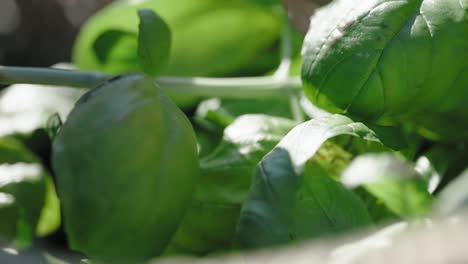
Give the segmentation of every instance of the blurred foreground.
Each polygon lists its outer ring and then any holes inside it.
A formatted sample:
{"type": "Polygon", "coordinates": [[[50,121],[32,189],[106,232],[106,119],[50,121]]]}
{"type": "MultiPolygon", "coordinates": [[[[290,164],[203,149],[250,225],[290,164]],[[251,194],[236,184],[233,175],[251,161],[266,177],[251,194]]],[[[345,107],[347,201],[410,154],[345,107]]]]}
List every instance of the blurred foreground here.
{"type": "MultiPolygon", "coordinates": [[[[364,232],[333,238],[312,241],[278,249],[269,249],[261,251],[231,255],[221,255],[204,258],[170,258],[149,262],[153,264],[182,264],[186,263],[209,264],[213,263],[236,264],[265,263],[272,264],[289,263],[287,264],[318,263],[343,264],[359,263],[361,264],[390,263],[468,263],[468,252],[466,248],[466,234],[468,234],[468,212],[443,219],[426,220],[422,223],[412,226],[405,222],[395,223],[364,232]]],[[[79,262],[80,256],[76,254],[70,254],[52,249],[46,249],[38,251],[31,251],[19,254],[12,249],[2,248],[0,252],[0,263],[21,263],[25,264],[40,263],[54,264],[75,263],[79,262]]]]}

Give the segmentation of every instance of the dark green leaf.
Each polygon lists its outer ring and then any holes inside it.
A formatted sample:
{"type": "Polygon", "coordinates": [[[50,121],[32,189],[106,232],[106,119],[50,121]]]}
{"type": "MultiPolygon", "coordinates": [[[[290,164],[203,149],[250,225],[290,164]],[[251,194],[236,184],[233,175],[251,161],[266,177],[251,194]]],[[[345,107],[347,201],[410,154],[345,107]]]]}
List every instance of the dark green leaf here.
{"type": "Polygon", "coordinates": [[[0,245],[7,244],[15,239],[16,233],[17,224],[19,217],[19,209],[15,201],[14,197],[10,194],[0,192],[0,245]]]}
{"type": "Polygon", "coordinates": [[[170,51],[172,38],[169,27],[163,19],[153,11],[149,9],[143,9],[138,11],[138,15],[140,20],[138,35],[138,56],[141,68],[148,76],[155,76],[161,73],[167,65],[169,61],[170,51]]]}
{"type": "Polygon", "coordinates": [[[137,33],[129,31],[121,30],[111,29],[98,36],[92,46],[93,53],[96,54],[96,62],[100,65],[106,65],[106,72],[119,72],[126,73],[130,71],[137,71],[141,69],[137,54],[138,47],[137,38],[137,33]],[[110,61],[115,61],[120,63],[115,63],[109,64],[110,61]],[[118,48],[125,45],[126,49],[118,48]]]}
{"type": "Polygon", "coordinates": [[[294,223],[292,232],[296,239],[300,240],[312,238],[324,234],[351,230],[369,225],[373,222],[362,200],[355,194],[347,190],[338,182],[332,179],[329,171],[315,162],[311,161],[306,163],[304,171],[303,181],[296,194],[296,203],[294,211],[294,223]]]}

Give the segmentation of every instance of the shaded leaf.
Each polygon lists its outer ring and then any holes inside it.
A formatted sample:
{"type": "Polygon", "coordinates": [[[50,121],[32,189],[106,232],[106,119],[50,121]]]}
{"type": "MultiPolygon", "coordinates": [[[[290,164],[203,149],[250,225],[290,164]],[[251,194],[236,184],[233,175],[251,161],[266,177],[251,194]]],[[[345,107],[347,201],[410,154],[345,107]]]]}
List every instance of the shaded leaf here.
{"type": "Polygon", "coordinates": [[[41,211],[38,223],[37,224],[35,232],[38,237],[43,237],[51,234],[56,231],[60,227],[61,223],[60,206],[60,202],[58,198],[54,183],[51,177],[45,177],[46,185],[46,192],[44,200],[44,205],[41,211]]]}
{"type": "Polygon", "coordinates": [[[15,202],[15,198],[10,194],[0,192],[0,218],[1,216],[0,225],[0,246],[14,240],[13,239],[16,237],[16,230],[17,224],[19,217],[19,208],[15,202]]]}

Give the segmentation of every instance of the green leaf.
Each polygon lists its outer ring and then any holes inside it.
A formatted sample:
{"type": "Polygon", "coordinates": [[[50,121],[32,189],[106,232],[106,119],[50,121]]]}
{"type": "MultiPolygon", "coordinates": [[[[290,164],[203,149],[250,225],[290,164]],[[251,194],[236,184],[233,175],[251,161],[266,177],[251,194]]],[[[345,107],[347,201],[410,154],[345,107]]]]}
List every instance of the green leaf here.
{"type": "Polygon", "coordinates": [[[40,217],[36,227],[36,235],[39,237],[43,237],[51,234],[57,230],[60,226],[61,222],[60,207],[60,202],[57,196],[54,183],[51,177],[45,177],[46,185],[46,193],[43,207],[41,211],[40,217]]]}
{"type": "Polygon", "coordinates": [[[448,215],[453,214],[459,211],[468,207],[468,191],[466,187],[468,186],[468,167],[463,172],[448,185],[444,188],[438,196],[438,198],[435,211],[441,215],[448,215]]]}
{"type": "Polygon", "coordinates": [[[243,205],[237,229],[237,239],[240,246],[244,248],[255,248],[276,245],[298,240],[309,239],[320,235],[354,229],[372,224],[372,220],[363,201],[351,191],[346,189],[337,181],[333,179],[340,170],[331,170],[333,157],[339,157],[345,165],[350,156],[334,151],[319,151],[321,147],[328,139],[345,136],[357,137],[375,144],[381,145],[376,132],[370,129],[361,123],[354,122],[347,117],[339,115],[324,115],[297,126],[285,136],[275,148],[258,163],[256,172],[247,199],[243,205]]]}
{"type": "Polygon", "coordinates": [[[292,120],[278,117],[256,114],[241,116],[225,129],[223,140],[213,153],[204,157],[200,160],[202,176],[196,190],[193,202],[186,214],[183,221],[168,247],[165,254],[195,254],[200,255],[219,250],[230,248],[234,234],[236,224],[242,203],[246,198],[255,166],[261,158],[277,144],[281,139],[295,124],[292,120]]]}
{"type": "Polygon", "coordinates": [[[466,104],[468,97],[468,51],[468,29],[466,25],[466,4],[456,0],[407,0],[403,1],[383,0],[366,0],[357,2],[353,0],[337,0],[317,11],[311,19],[310,29],[304,41],[303,51],[302,78],[306,95],[316,105],[331,112],[355,115],[368,120],[389,121],[409,121],[424,126],[438,134],[445,132],[446,138],[441,139],[467,138],[468,132],[465,120],[468,115],[466,104]]]}
{"type": "Polygon", "coordinates": [[[359,156],[355,159],[343,173],[342,178],[342,182],[350,188],[361,186],[374,196],[391,211],[402,218],[413,218],[422,216],[426,214],[431,210],[433,199],[428,190],[427,183],[423,176],[416,172],[413,166],[401,160],[394,155],[387,153],[380,153],[378,154],[367,154],[359,156]]]}
{"type": "Polygon", "coordinates": [[[302,240],[320,236],[321,234],[334,233],[352,230],[359,227],[370,225],[372,221],[363,201],[355,194],[347,190],[338,182],[333,179],[327,169],[314,161],[306,162],[303,177],[303,181],[296,194],[296,204],[294,210],[294,221],[292,233],[295,239],[302,240]]]}
{"type": "Polygon", "coordinates": [[[15,202],[15,198],[10,194],[0,192],[0,245],[5,244],[13,240],[16,236],[16,230],[17,224],[19,217],[19,208],[15,202]]]}
{"type": "Polygon", "coordinates": [[[176,230],[190,204],[199,176],[199,165],[195,134],[189,120],[179,108],[155,86],[153,79],[138,75],[127,75],[112,80],[90,91],[77,102],[53,143],[52,148],[52,165],[56,176],[58,193],[63,210],[64,220],[64,227],[70,247],[100,261],[137,262],[162,253],[176,230]],[[116,234],[125,235],[125,239],[115,239],[116,234]],[[115,194],[123,198],[117,200],[115,194]]]}
{"type": "Polygon", "coordinates": [[[140,20],[138,35],[138,56],[141,68],[148,76],[155,76],[160,74],[168,64],[169,60],[171,44],[171,33],[169,27],[164,20],[153,11],[149,9],[143,9],[138,11],[138,15],[140,20]]]}

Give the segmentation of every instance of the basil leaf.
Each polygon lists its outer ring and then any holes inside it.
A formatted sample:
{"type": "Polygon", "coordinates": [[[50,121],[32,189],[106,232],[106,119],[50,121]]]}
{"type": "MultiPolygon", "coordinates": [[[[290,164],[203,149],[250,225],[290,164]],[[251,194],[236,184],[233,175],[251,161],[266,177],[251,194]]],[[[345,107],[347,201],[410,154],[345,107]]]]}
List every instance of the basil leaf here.
{"type": "Polygon", "coordinates": [[[237,229],[237,238],[239,245],[244,248],[255,248],[276,245],[298,240],[309,239],[323,234],[354,229],[372,224],[372,220],[363,201],[351,191],[346,189],[337,181],[332,179],[337,172],[330,171],[320,161],[320,155],[317,155],[320,148],[327,140],[339,136],[347,136],[356,137],[381,145],[376,132],[362,124],[340,115],[324,115],[297,126],[285,136],[275,148],[258,163],[256,172],[247,199],[243,205],[237,229]]]}
{"type": "Polygon", "coordinates": [[[338,0],[318,10],[311,19],[310,29],[304,41],[303,52],[302,75],[305,93],[314,104],[331,112],[351,114],[367,120],[407,122],[417,124],[433,132],[433,138],[443,139],[466,138],[468,129],[465,121],[468,114],[465,103],[468,95],[467,54],[468,43],[466,21],[466,1],[449,0],[443,1],[416,0],[412,1],[366,0],[357,2],[352,0],[338,0]],[[445,132],[446,138],[440,137],[445,132]]]}
{"type": "Polygon", "coordinates": [[[141,68],[148,76],[155,76],[161,73],[168,64],[171,44],[171,33],[169,27],[164,20],[153,11],[149,9],[143,9],[138,11],[138,15],[140,19],[138,38],[138,56],[141,68]]]}

